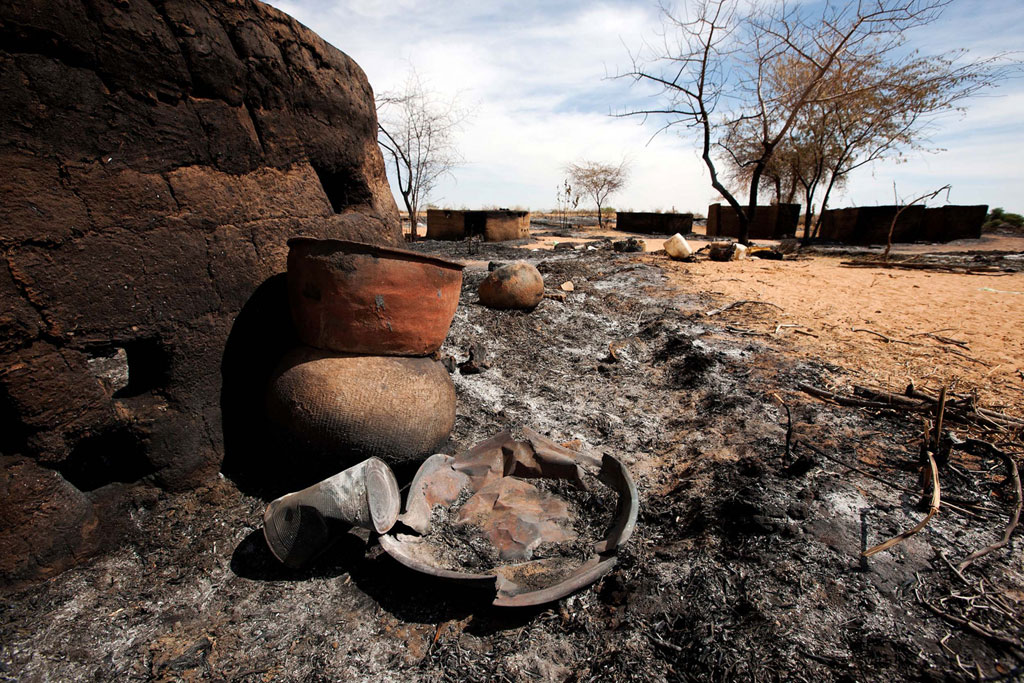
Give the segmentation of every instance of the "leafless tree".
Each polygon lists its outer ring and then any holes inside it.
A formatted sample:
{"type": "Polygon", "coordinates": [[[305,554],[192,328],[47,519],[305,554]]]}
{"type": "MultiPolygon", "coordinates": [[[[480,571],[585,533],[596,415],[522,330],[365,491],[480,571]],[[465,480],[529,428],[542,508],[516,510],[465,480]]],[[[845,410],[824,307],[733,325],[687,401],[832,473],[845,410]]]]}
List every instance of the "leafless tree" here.
{"type": "Polygon", "coordinates": [[[909,201],[900,197],[897,191],[897,187],[894,180],[893,189],[895,202],[898,208],[892,219],[887,236],[887,243],[882,258],[883,261],[887,261],[892,247],[893,236],[898,222],[903,213],[912,206],[918,203],[929,199],[933,199],[943,192],[946,192],[946,201],[948,201],[952,186],[947,184],[937,189],[919,196],[909,201]]]}
{"type": "Polygon", "coordinates": [[[427,200],[440,179],[463,161],[456,144],[455,134],[466,118],[466,112],[459,107],[457,98],[443,99],[424,84],[415,70],[411,69],[401,90],[382,93],[376,99],[378,114],[378,142],[394,172],[412,227],[410,239],[416,240],[418,212],[427,200]]]}
{"type": "MultiPolygon", "coordinates": [[[[904,31],[934,22],[951,0],[826,0],[821,4],[727,0],[697,0],[689,4],[691,13],[681,16],[663,6],[663,32],[658,43],[645,45],[632,59],[632,69],[623,75],[656,88],[657,106],[624,111],[619,116],[655,116],[664,121],[661,130],[682,125],[695,130],[702,149],[702,156],[713,186],[738,214],[741,242],[747,242],[749,225],[754,218],[762,179],[782,178],[788,162],[772,165],[788,141],[799,140],[801,125],[814,132],[809,122],[829,106],[847,107],[853,99],[874,92],[881,98],[886,77],[924,65],[927,61],[906,53],[904,31]],[[715,158],[742,169],[748,197],[745,208],[723,181],[715,158]],[[849,74],[860,71],[862,79],[850,79],[849,74]]],[[[808,147],[795,144],[789,161],[803,159],[808,147]]],[[[811,195],[822,179],[805,176],[811,195]]],[[[941,105],[931,104],[931,112],[950,107],[956,99],[941,105]]],[[[940,81],[951,76],[947,73],[931,74],[940,81]]],[[[829,185],[843,177],[832,173],[829,185]]],[[[893,116],[893,111],[879,112],[880,117],[893,116]]],[[[962,96],[974,92],[967,86],[962,96]]]]}
{"type": "Polygon", "coordinates": [[[602,209],[610,195],[624,187],[628,180],[629,170],[628,163],[624,160],[617,165],[605,164],[597,162],[583,161],[567,165],[566,170],[574,184],[577,192],[593,199],[597,207],[599,227],[603,229],[604,225],[602,209]]]}

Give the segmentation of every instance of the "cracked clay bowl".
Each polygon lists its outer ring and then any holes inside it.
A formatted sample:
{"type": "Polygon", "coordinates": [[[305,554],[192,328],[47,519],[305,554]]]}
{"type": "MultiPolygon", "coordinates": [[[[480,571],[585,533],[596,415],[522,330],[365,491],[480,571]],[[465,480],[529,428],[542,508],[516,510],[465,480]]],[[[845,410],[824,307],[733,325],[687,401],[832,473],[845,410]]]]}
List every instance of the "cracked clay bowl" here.
{"type": "Polygon", "coordinates": [[[288,271],[287,276],[290,306],[299,338],[307,345],[341,353],[404,356],[427,356],[438,350],[446,337],[457,307],[462,283],[462,264],[409,251],[349,241],[298,237],[289,240],[288,271]]]}

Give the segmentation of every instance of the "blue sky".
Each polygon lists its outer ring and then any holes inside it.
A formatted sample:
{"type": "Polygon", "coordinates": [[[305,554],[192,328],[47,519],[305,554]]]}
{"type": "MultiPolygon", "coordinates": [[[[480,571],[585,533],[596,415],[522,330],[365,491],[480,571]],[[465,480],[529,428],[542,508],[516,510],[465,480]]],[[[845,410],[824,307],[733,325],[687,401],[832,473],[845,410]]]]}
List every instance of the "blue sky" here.
{"type": "MultiPolygon", "coordinates": [[[[360,63],[376,93],[399,87],[404,82],[410,63],[437,92],[457,96],[475,112],[458,137],[466,163],[440,184],[431,201],[449,207],[514,206],[535,209],[551,209],[567,163],[583,159],[615,163],[626,157],[633,168],[630,184],[610,200],[621,209],[705,211],[709,202],[719,201],[700,160],[695,139],[683,131],[653,137],[656,124],[610,117],[608,113],[646,102],[644,92],[622,79],[607,78],[629,66],[629,54],[661,26],[656,2],[587,2],[518,0],[436,1],[400,0],[270,0],[273,5],[297,18],[360,63]]],[[[986,204],[1024,212],[1024,79],[1016,78],[986,96],[968,100],[966,114],[949,114],[938,122],[927,146],[940,152],[912,152],[903,162],[888,161],[858,170],[831,206],[892,203],[894,180],[902,197],[917,196],[950,182],[952,204],[986,204]]],[[[967,47],[975,57],[1024,48],[1024,0],[955,0],[938,22],[907,35],[926,54],[967,47]]]]}

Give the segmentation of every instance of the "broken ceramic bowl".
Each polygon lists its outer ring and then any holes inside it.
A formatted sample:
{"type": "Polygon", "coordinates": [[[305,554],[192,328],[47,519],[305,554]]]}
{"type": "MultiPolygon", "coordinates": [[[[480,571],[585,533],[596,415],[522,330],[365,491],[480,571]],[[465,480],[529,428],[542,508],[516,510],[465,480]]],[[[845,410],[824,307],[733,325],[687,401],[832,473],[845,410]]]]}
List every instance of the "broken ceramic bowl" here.
{"type": "Polygon", "coordinates": [[[626,467],[614,456],[595,457],[560,446],[532,430],[524,429],[524,440],[516,440],[506,431],[455,457],[438,453],[425,461],[412,481],[400,521],[416,534],[393,533],[380,538],[381,545],[396,560],[414,570],[434,576],[493,587],[495,606],[530,606],[559,599],[595,581],[615,567],[617,551],[634,531],[638,512],[637,489],[626,467]],[[589,539],[576,532],[590,522],[579,517],[587,511],[567,504],[567,497],[597,501],[593,487],[603,487],[618,497],[602,538],[589,539]],[[489,561],[472,567],[460,560],[459,552],[487,556],[489,561]]]}

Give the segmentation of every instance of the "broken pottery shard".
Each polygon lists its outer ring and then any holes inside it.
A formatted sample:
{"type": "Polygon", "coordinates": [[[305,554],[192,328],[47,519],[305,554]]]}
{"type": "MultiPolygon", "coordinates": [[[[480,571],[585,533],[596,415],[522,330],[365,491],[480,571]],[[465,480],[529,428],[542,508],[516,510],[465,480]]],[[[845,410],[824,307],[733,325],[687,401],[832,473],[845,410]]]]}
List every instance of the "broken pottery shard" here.
{"type": "Polygon", "coordinates": [[[422,537],[403,534],[381,536],[380,541],[381,545],[387,553],[409,568],[429,575],[466,582],[493,582],[496,578],[494,574],[474,574],[446,569],[440,566],[438,560],[431,547],[422,537]]]}
{"type": "Polygon", "coordinates": [[[576,534],[565,527],[570,523],[567,504],[562,500],[539,489],[530,483],[509,477],[503,477],[492,482],[472,496],[461,508],[456,521],[461,524],[475,524],[480,528],[498,550],[500,558],[504,560],[530,559],[534,549],[543,543],[556,543],[576,539],[576,534]]]}
{"type": "MultiPolygon", "coordinates": [[[[533,566],[521,565],[496,569],[497,579],[497,595],[492,604],[496,606],[511,607],[521,607],[538,605],[557,600],[596,581],[613,569],[617,561],[615,556],[605,558],[595,555],[558,582],[539,589],[531,585],[533,576],[527,575],[528,571],[537,569],[533,566]]],[[[545,567],[541,563],[537,563],[542,571],[545,567]]]]}
{"type": "Polygon", "coordinates": [[[454,469],[465,474],[469,479],[472,490],[479,490],[495,479],[505,475],[505,457],[503,451],[503,447],[513,448],[515,441],[507,430],[493,437],[478,444],[466,452],[456,457],[453,465],[454,469]]]}
{"type": "Polygon", "coordinates": [[[570,292],[574,291],[575,287],[573,281],[566,281],[561,284],[560,287],[563,291],[570,292]]]}
{"type": "Polygon", "coordinates": [[[533,449],[539,461],[545,463],[545,467],[558,468],[573,466],[572,473],[555,474],[561,469],[551,470],[551,474],[545,475],[560,478],[579,478],[578,463],[590,464],[596,466],[601,466],[601,460],[583,452],[574,451],[560,445],[529,428],[525,427],[523,432],[533,449]]]}
{"type": "Polygon", "coordinates": [[[399,518],[403,523],[421,534],[429,533],[431,511],[435,505],[449,506],[457,499],[462,489],[469,484],[469,476],[453,468],[454,458],[444,454],[435,454],[426,460],[420,468],[412,481],[406,501],[406,512],[399,518]]]}

